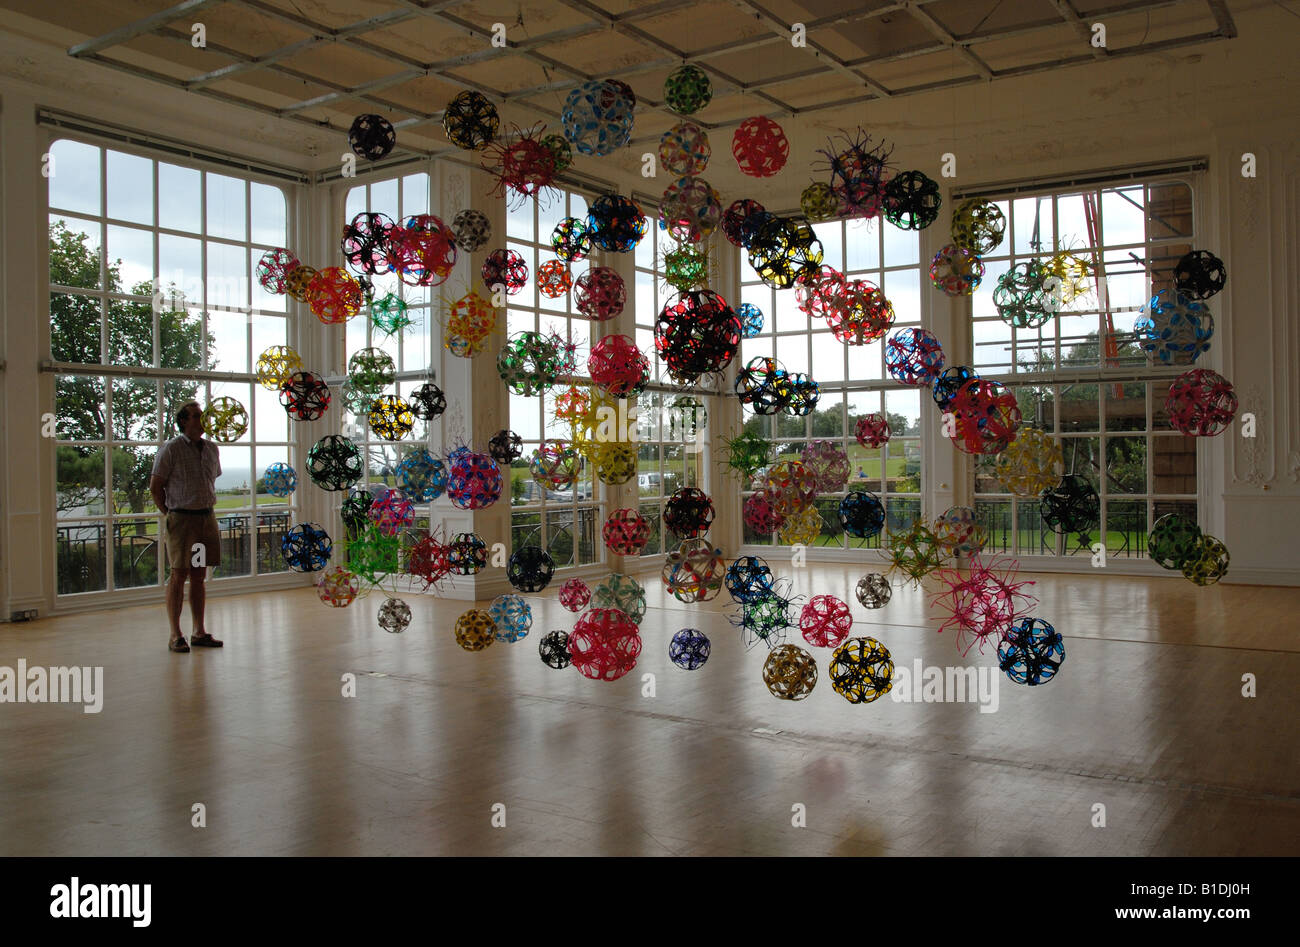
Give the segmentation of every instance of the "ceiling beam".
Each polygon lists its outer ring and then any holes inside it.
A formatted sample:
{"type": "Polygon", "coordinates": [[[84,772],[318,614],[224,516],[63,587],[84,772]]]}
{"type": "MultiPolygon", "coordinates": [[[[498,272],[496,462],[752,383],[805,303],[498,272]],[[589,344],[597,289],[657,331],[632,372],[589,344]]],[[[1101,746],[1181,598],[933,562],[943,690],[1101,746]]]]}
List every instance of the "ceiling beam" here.
{"type": "MultiPolygon", "coordinates": [[[[1074,8],[1070,0],[1050,0],[1062,18],[1088,47],[1092,58],[1097,60],[1106,59],[1108,52],[1107,48],[1095,46],[1092,42],[1093,33],[1089,26],[1074,8]]],[[[1090,22],[1096,22],[1096,14],[1088,16],[1090,22]]]]}
{"type": "MultiPolygon", "coordinates": [[[[890,91],[867,76],[848,67],[836,56],[807,36],[804,49],[833,70],[851,79],[855,84],[871,90],[877,97],[890,97],[890,91]]],[[[753,0],[729,0],[732,4],[767,25],[771,31],[788,39],[792,36],[792,24],[786,23],[753,0]]]]}
{"type": "Polygon", "coordinates": [[[981,77],[987,80],[994,78],[993,72],[986,62],[964,45],[958,42],[954,36],[916,2],[908,2],[906,11],[945,46],[956,51],[972,66],[981,77]]]}
{"type": "Polygon", "coordinates": [[[183,17],[196,13],[221,0],[182,0],[184,1],[145,18],[123,26],[106,34],[73,46],[68,50],[68,54],[74,57],[82,57],[130,40],[153,31],[183,17]]]}

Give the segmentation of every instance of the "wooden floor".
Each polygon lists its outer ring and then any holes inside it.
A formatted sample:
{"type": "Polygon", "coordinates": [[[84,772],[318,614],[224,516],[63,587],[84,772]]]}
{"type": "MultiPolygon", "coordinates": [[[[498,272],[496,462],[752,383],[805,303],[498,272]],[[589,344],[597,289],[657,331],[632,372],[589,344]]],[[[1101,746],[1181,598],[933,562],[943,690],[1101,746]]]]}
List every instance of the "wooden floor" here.
{"type": "MultiPolygon", "coordinates": [[[[1036,576],[1037,611],[1066,636],[1067,658],[1056,681],[1033,689],[1000,679],[998,711],[982,714],[977,703],[846,703],[824,679],[828,652],[817,649],[823,678],[809,699],[795,704],[771,698],[759,677],[766,647],[745,651],[718,601],[696,609],[676,603],[650,578],[643,655],[634,674],[611,684],[543,667],[536,650],[542,632],[573,625],[554,593],[532,597],[534,630],[522,641],[467,654],[451,638],[458,603],[411,594],[414,622],[404,635],[388,635],[374,624],[382,593],[338,611],[321,606],[312,590],[211,599],[208,627],[228,643],[223,651],[168,654],[162,604],[0,627],[0,666],[103,665],[104,710],[86,715],[79,705],[0,704],[0,855],[213,854],[282,855],[418,854],[1295,855],[1300,847],[1298,590],[1233,586],[1199,589],[1180,579],[1036,576]],[[689,625],[713,639],[713,657],[697,672],[679,671],[666,657],[671,633],[689,625]],[[357,674],[357,697],[341,697],[341,675],[357,674]],[[193,804],[206,806],[207,828],[190,827],[193,804]],[[1255,674],[1259,696],[1242,697],[1242,675],[1255,674]],[[791,826],[795,804],[806,807],[806,827],[791,826]],[[655,697],[641,696],[646,672],[655,674],[655,697]],[[1095,804],[1105,805],[1106,827],[1093,827],[1095,804]],[[504,804],[505,828],[491,825],[496,803],[504,804]]],[[[898,665],[994,665],[993,654],[960,656],[950,634],[936,635],[924,591],[898,587],[888,607],[870,614],[851,598],[861,567],[817,566],[798,572],[795,591],[839,594],[853,604],[856,634],[884,641],[898,665]]]]}

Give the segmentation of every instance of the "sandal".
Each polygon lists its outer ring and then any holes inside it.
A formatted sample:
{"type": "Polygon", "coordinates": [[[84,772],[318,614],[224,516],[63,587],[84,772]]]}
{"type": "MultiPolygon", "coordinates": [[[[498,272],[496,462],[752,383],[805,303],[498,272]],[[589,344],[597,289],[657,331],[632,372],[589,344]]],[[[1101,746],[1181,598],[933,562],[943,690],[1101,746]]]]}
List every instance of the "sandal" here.
{"type": "Polygon", "coordinates": [[[189,653],[191,649],[183,636],[169,640],[168,649],[173,652],[180,653],[189,653]]]}
{"type": "Polygon", "coordinates": [[[224,646],[224,642],[215,638],[209,633],[205,633],[201,635],[191,635],[190,644],[195,647],[219,648],[224,646]]]}

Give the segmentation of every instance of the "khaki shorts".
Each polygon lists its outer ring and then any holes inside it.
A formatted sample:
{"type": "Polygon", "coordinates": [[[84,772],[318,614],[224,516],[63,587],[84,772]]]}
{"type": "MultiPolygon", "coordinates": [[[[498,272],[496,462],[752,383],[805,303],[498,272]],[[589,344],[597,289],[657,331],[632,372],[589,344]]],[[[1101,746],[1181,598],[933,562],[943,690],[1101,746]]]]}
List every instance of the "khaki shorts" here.
{"type": "Polygon", "coordinates": [[[204,566],[211,567],[219,564],[221,552],[220,530],[215,513],[207,516],[169,512],[165,521],[165,535],[169,566],[173,570],[186,570],[197,567],[195,561],[201,562],[204,566]],[[199,550],[201,545],[203,557],[198,560],[199,550]]]}

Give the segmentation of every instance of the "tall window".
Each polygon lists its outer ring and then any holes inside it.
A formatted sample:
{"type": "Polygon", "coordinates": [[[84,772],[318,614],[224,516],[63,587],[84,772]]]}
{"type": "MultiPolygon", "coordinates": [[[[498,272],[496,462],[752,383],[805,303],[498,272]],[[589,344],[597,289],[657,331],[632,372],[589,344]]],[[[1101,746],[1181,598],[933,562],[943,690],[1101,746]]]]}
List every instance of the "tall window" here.
{"type": "Polygon", "coordinates": [[[1096,189],[1059,191],[995,202],[1006,216],[1008,231],[1001,248],[984,258],[987,272],[972,301],[973,368],[984,377],[1002,380],[1016,393],[1025,423],[1060,437],[1067,472],[1085,478],[1101,498],[1101,527],[1086,536],[1059,536],[1043,524],[1038,501],[1012,498],[993,476],[991,458],[980,458],[975,467],[976,512],[990,531],[990,549],[1024,555],[1092,555],[1091,544],[1104,540],[1109,556],[1144,556],[1147,532],[1155,518],[1173,510],[1196,517],[1197,478],[1195,441],[1173,430],[1162,406],[1171,380],[1189,366],[1153,366],[1133,340],[1134,317],[1156,292],[1173,289],[1173,265],[1193,244],[1192,190],[1183,181],[1157,180],[1096,189]],[[1000,321],[992,296],[999,278],[1018,263],[1050,257],[1058,251],[1071,251],[1092,268],[1085,292],[1067,303],[1057,316],[1036,329],[1014,329],[1000,321]]]}
{"type": "MultiPolygon", "coordinates": [[[[532,544],[546,549],[558,567],[596,563],[602,556],[600,495],[591,465],[585,464],[576,482],[564,490],[546,489],[529,474],[529,459],[544,441],[568,441],[568,423],[556,417],[556,398],[567,393],[568,385],[559,385],[537,397],[509,393],[509,425],[523,439],[523,454],[509,469],[512,550],[532,544]]],[[[577,375],[586,376],[586,358],[595,337],[591,322],[574,307],[572,291],[553,298],[538,290],[538,267],[556,258],[550,242],[553,230],[566,215],[585,220],[589,205],[581,194],[552,189],[509,210],[505,248],[520,254],[528,268],[528,280],[519,292],[508,297],[507,338],[524,331],[556,336],[575,349],[577,375]]],[[[570,264],[570,273],[574,282],[590,268],[590,259],[570,264]]]]}
{"type": "Polygon", "coordinates": [[[639,451],[637,481],[639,512],[651,525],[651,535],[641,554],[647,556],[667,553],[680,538],[664,534],[661,525],[664,501],[680,488],[693,487],[710,492],[707,438],[707,397],[656,390],[659,385],[675,388],[657,354],[653,331],[660,310],[678,292],[664,280],[664,256],[679,244],[653,220],[648,232],[635,249],[635,337],[638,348],[651,359],[653,386],[639,397],[638,414],[639,451]]]}
{"type": "MultiPolygon", "coordinates": [[[[403,311],[409,325],[376,324],[371,308],[363,306],[361,313],[346,323],[345,352],[349,365],[354,356],[366,349],[375,349],[389,356],[397,373],[395,384],[383,391],[405,397],[429,379],[433,340],[442,338],[436,322],[442,295],[453,293],[448,284],[434,288],[408,286],[393,272],[369,276],[377,304],[390,296],[397,302],[386,311],[403,311]]],[[[374,482],[397,487],[397,466],[406,454],[427,446],[428,422],[417,419],[414,431],[398,443],[377,438],[368,425],[365,393],[352,394],[349,386],[337,389],[344,431],[355,441],[367,459],[361,486],[374,482]]],[[[424,172],[356,186],[347,193],[344,216],[349,223],[360,213],[379,213],[400,224],[412,215],[436,213],[430,204],[430,177],[424,172]]]]}
{"type": "Polygon", "coordinates": [[[175,435],[174,414],[187,399],[235,398],[248,410],[249,428],[236,442],[220,445],[223,475],[216,481],[223,553],[213,576],[246,576],[285,570],[279,543],[295,503],[260,491],[260,472],[273,461],[292,462],[286,415],[276,396],[255,383],[252,366],[262,349],[288,341],[285,298],[264,292],[252,273],[264,250],[288,243],[286,196],[279,187],[65,139],[52,143],[49,186],[51,358],[80,367],[56,378],[57,577],[60,594],[156,585],[165,574],[159,518],[147,488],[153,459],[162,442],[175,435]],[[94,370],[109,366],[156,370],[153,378],[125,378],[94,370]],[[231,380],[196,382],[185,378],[190,371],[231,372],[231,380]]]}
{"type": "MultiPolygon", "coordinates": [[[[828,440],[842,447],[850,461],[850,477],[844,491],[819,496],[816,503],[824,523],[816,544],[836,548],[875,548],[880,546],[880,535],[863,540],[847,536],[840,527],[837,508],[846,491],[859,490],[878,495],[886,509],[886,529],[906,528],[921,514],[922,470],[920,442],[921,392],[893,381],[885,371],[883,340],[853,347],[838,340],[823,320],[813,320],[798,308],[794,289],[775,291],[762,283],[747,263],[742,262],[742,302],[758,306],[764,317],[762,333],[742,344],[741,366],[756,356],[775,356],[788,372],[810,374],[822,391],[817,407],[809,416],[757,415],[747,406],[743,410],[744,428],[773,440],[774,461],[797,460],[810,440],[828,440]],[[858,418],[881,411],[888,416],[893,437],[879,449],[866,449],[856,442],[855,431],[858,418]]],[[[921,325],[921,282],[918,233],[899,229],[878,219],[852,219],[813,226],[824,250],[824,262],[852,279],[864,279],[881,288],[896,312],[892,329],[921,325]]],[[[758,544],[780,543],[780,536],[757,535],[746,523],[743,541],[758,544]]]]}

